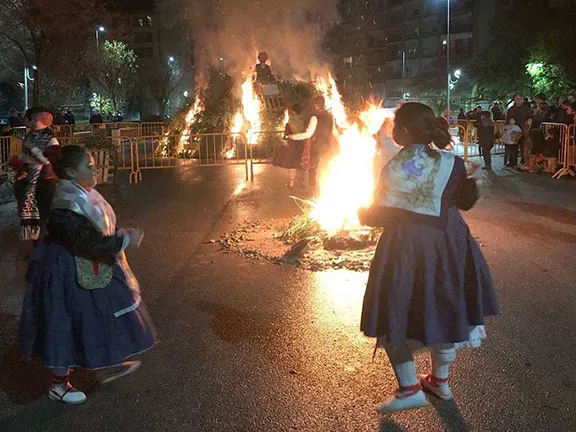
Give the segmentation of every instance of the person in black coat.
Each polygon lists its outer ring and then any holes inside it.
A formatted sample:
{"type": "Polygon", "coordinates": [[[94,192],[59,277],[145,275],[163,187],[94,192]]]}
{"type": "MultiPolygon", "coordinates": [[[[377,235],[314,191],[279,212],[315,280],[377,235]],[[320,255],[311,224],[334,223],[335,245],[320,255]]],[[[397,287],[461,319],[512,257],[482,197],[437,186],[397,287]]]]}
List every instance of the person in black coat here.
{"type": "Polygon", "coordinates": [[[101,124],[104,122],[101,113],[97,110],[95,110],[91,116],[89,120],[89,123],[92,124],[101,124]]]}
{"type": "Polygon", "coordinates": [[[490,111],[482,111],[479,124],[478,125],[478,135],[479,145],[484,161],[484,165],[483,169],[488,170],[492,170],[491,151],[494,145],[495,138],[494,127],[494,123],[492,120],[490,111]]]}

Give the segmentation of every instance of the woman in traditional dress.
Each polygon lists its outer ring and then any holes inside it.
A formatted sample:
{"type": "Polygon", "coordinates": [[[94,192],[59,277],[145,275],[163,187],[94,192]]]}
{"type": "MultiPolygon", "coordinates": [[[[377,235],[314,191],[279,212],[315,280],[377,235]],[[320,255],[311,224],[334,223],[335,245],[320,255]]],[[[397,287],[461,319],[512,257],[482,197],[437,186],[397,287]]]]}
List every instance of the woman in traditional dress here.
{"type": "Polygon", "coordinates": [[[50,127],[54,118],[46,108],[36,107],[27,111],[25,115],[26,126],[31,130],[24,138],[22,154],[10,162],[12,166],[17,172],[14,192],[18,205],[18,212],[21,222],[21,240],[39,240],[46,222],[56,187],[57,180],[52,165],[59,159],[61,148],[50,127]]]}
{"type": "MultiPolygon", "coordinates": [[[[273,162],[274,166],[284,168],[289,170],[289,182],[288,186],[290,189],[294,188],[297,179],[300,187],[304,187],[305,170],[309,168],[310,158],[310,139],[295,140],[288,138],[285,145],[278,149],[273,162]]],[[[289,109],[289,119],[285,129],[285,137],[305,132],[308,124],[308,118],[304,115],[301,105],[295,104],[289,109]]]]}
{"type": "Polygon", "coordinates": [[[21,320],[20,347],[24,358],[40,357],[46,367],[52,371],[53,380],[48,395],[50,399],[72,404],[85,402],[86,395],[69,384],[69,369],[77,367],[98,371],[97,376],[104,384],[137,370],[141,362],[127,360],[151,348],[155,342],[155,331],[141,297],[138,283],[128,265],[123,251],[129,247],[138,247],[143,236],[137,229],[116,230],[116,217],[112,208],[94,188],[96,175],[93,159],[83,147],[67,146],[62,151],[62,158],[56,166],[60,180],[48,220],[48,235],[43,244],[35,249],[29,273],[29,287],[25,295],[21,320]]]}
{"type": "Polygon", "coordinates": [[[393,134],[395,142],[404,147],[382,170],[372,207],[361,211],[359,216],[363,223],[384,228],[371,267],[362,312],[361,329],[367,336],[378,338],[378,343],[385,348],[399,383],[398,392],[379,408],[383,413],[422,407],[427,403],[423,389],[443,399],[452,399],[452,394],[448,382],[450,364],[456,359],[456,348],[466,346],[477,347],[485,336],[484,325],[485,317],[498,314],[498,306],[489,269],[459,210],[470,210],[479,197],[475,178],[478,174],[478,166],[468,170],[463,160],[446,151],[434,149],[432,143],[441,149],[450,143],[450,134],[440,126],[429,106],[417,103],[406,103],[397,110],[393,134]],[[417,378],[412,352],[422,348],[430,349],[432,367],[428,375],[417,378]]]}

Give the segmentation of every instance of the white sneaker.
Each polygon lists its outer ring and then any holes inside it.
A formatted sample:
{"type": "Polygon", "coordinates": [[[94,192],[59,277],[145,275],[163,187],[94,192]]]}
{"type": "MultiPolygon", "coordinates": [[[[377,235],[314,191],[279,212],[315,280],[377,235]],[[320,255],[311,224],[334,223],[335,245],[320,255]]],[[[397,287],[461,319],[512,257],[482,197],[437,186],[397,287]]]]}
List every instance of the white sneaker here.
{"type": "Polygon", "coordinates": [[[424,375],[420,377],[420,381],[423,389],[432,393],[438,397],[443,400],[452,400],[453,396],[450,388],[447,382],[437,382],[433,379],[431,375],[424,375]]]}
{"type": "Polygon", "coordinates": [[[85,393],[74,388],[70,383],[54,385],[50,388],[48,395],[50,400],[59,401],[68,404],[80,404],[86,401],[86,395],[85,393]]]}
{"type": "Polygon", "coordinates": [[[379,412],[383,414],[419,408],[427,406],[427,401],[424,393],[421,389],[415,393],[408,396],[403,396],[402,393],[398,393],[393,397],[389,399],[381,405],[378,409],[379,412]]]}

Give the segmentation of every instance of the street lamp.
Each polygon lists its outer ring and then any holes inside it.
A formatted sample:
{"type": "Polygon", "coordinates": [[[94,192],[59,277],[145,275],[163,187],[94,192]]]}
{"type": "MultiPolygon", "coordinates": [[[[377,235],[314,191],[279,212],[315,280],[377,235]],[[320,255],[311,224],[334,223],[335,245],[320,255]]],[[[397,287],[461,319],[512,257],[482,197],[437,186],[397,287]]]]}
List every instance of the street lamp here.
{"type": "MultiPolygon", "coordinates": [[[[28,81],[32,81],[33,83],[34,79],[30,75],[30,68],[26,67],[25,69],[24,67],[24,89],[25,95],[24,99],[25,105],[25,111],[27,111],[29,107],[29,96],[28,81]]],[[[36,72],[37,68],[34,64],[31,68],[32,69],[36,72]]]]}
{"type": "Polygon", "coordinates": [[[95,31],[96,39],[96,44],[98,50],[99,48],[99,33],[105,31],[105,28],[102,26],[98,26],[95,31]]]}
{"type": "Polygon", "coordinates": [[[169,62],[174,62],[174,60],[175,60],[173,56],[169,56],[168,59],[169,62]]]}
{"type": "Polygon", "coordinates": [[[451,17],[450,8],[450,0],[447,0],[447,25],[446,40],[443,41],[443,43],[446,47],[446,55],[447,61],[446,59],[447,64],[446,68],[448,77],[447,84],[447,109],[446,113],[448,122],[450,122],[451,97],[451,86],[450,81],[451,83],[450,72],[450,21],[451,17]]]}
{"type": "Polygon", "coordinates": [[[451,74],[448,74],[448,88],[449,90],[453,90],[455,86],[458,82],[462,75],[461,69],[457,69],[451,74]],[[454,77],[454,79],[452,78],[452,74],[454,77]]]}

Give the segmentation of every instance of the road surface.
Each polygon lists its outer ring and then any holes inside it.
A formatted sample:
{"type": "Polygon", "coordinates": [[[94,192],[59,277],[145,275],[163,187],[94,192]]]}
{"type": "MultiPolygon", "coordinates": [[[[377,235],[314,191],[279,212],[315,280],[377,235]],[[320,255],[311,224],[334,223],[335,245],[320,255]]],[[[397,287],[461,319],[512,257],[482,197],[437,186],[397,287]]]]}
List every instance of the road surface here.
{"type": "MultiPolygon", "coordinates": [[[[47,376],[39,365],[20,362],[14,345],[22,290],[22,265],[15,258],[15,230],[8,226],[1,233],[0,272],[0,432],[39,431],[228,431],[576,431],[576,338],[574,330],[576,311],[576,182],[554,180],[507,170],[486,174],[483,184],[484,198],[465,216],[491,265],[502,306],[502,315],[487,322],[488,338],[479,350],[460,351],[450,379],[456,401],[443,403],[431,397],[429,408],[381,417],[375,409],[397,387],[387,358],[380,352],[372,362],[373,341],[362,336],[358,328],[366,274],[341,270],[316,273],[220,253],[216,244],[207,242],[247,221],[292,215],[298,212],[284,185],[286,173],[269,166],[256,166],[256,181],[245,183],[243,167],[192,167],[144,172],[144,182],[111,194],[122,226],[140,226],[146,234],[142,248],[128,255],[142,288],[162,340],[144,359],[144,365],[137,373],[104,387],[95,386],[90,375],[76,373],[75,382],[89,393],[87,403],[72,408],[49,401],[45,396],[47,376]]],[[[417,358],[418,368],[427,371],[426,356],[417,358]]]]}

